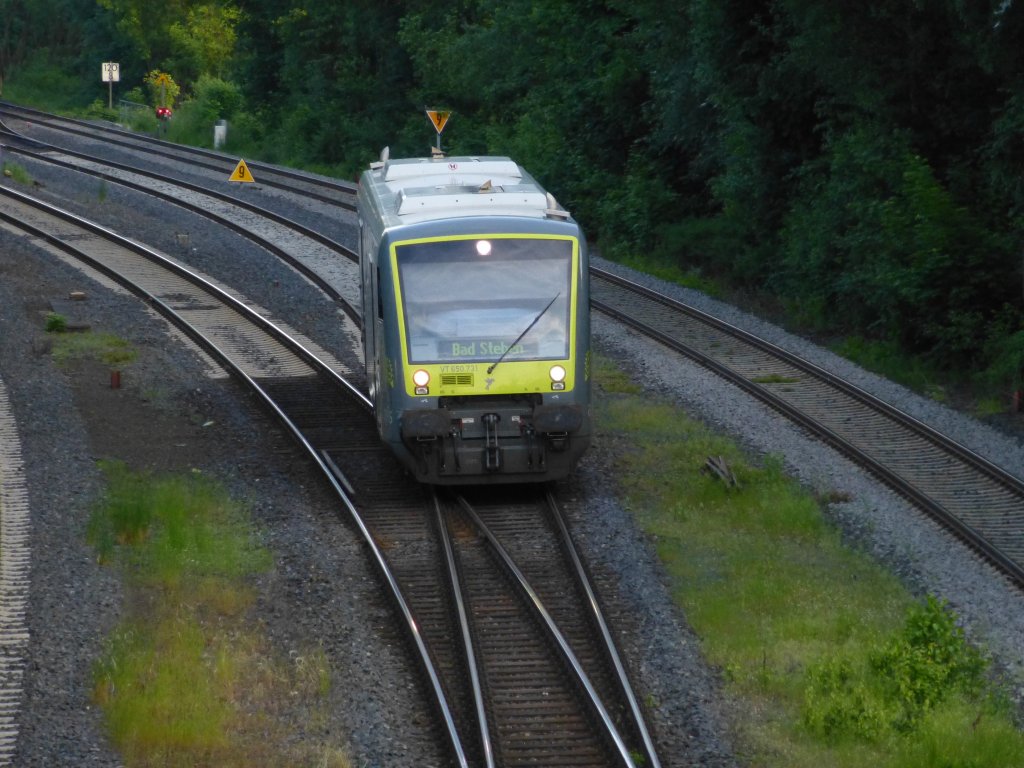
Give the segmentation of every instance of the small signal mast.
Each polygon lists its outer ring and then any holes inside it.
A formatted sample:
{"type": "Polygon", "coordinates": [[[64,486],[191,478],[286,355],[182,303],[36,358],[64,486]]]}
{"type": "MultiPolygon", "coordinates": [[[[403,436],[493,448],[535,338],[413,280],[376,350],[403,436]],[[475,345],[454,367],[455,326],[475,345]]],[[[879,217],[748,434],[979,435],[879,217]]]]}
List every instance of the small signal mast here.
{"type": "Polygon", "coordinates": [[[434,127],[437,135],[436,148],[433,153],[438,155],[443,154],[441,148],[441,135],[452,113],[450,110],[442,110],[425,108],[426,114],[434,127]]]}

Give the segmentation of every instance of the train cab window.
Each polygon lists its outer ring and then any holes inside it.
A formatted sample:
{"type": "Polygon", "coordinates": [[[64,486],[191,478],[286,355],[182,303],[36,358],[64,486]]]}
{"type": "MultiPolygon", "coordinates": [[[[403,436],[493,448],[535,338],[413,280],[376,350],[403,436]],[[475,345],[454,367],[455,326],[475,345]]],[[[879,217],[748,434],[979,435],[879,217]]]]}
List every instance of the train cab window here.
{"type": "Polygon", "coordinates": [[[395,252],[410,362],[492,362],[503,354],[506,361],[561,359],[569,358],[570,310],[572,304],[573,242],[570,238],[502,237],[479,237],[396,244],[395,252]]]}

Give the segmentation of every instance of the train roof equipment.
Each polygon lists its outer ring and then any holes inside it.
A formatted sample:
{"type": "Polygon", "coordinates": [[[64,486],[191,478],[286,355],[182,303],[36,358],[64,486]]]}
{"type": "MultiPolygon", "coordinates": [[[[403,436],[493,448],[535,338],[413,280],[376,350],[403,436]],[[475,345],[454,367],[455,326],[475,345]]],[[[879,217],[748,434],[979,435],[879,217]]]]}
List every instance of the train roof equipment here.
{"type": "Polygon", "coordinates": [[[469,156],[428,158],[390,159],[384,152],[381,161],[372,164],[360,180],[379,207],[378,213],[385,228],[401,225],[457,217],[482,216],[511,216],[568,220],[571,216],[524,169],[508,157],[469,156]]]}

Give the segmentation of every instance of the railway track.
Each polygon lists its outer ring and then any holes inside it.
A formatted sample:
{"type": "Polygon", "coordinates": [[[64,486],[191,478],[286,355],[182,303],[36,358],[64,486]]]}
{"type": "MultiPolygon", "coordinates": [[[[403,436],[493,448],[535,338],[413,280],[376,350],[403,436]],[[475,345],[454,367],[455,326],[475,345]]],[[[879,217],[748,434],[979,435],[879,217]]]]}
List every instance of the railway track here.
{"type": "Polygon", "coordinates": [[[667,301],[640,287],[620,282],[612,289],[613,276],[594,268],[595,307],[699,361],[738,384],[862,464],[965,540],[1019,584],[1024,584],[1024,482],[876,398],[803,361],[743,333],[741,338],[730,328],[680,304],[667,301]],[[648,314],[642,317],[632,311],[634,302],[648,314]],[[618,298],[605,300],[598,295],[602,290],[618,298]]]}
{"type": "MultiPolygon", "coordinates": [[[[225,179],[230,178],[240,158],[215,151],[181,145],[115,127],[82,120],[61,117],[40,111],[0,101],[0,118],[11,118],[59,132],[146,153],[179,162],[184,158],[191,166],[203,168],[223,174],[225,179]]],[[[353,195],[357,189],[354,184],[295,171],[256,161],[245,161],[259,185],[310,198],[351,210],[355,210],[353,195]]]]}
{"type": "Polygon", "coordinates": [[[457,509],[446,516],[446,531],[458,565],[459,588],[481,650],[481,673],[500,765],[601,765],[620,760],[627,764],[661,765],[645,719],[562,514],[552,492],[526,488],[514,501],[478,491],[472,496],[456,496],[457,509]],[[568,675],[573,686],[564,694],[551,681],[568,675]],[[524,629],[532,625],[542,628],[541,643],[524,629]],[[504,579],[495,579],[494,562],[502,567],[504,579]],[[587,734],[592,728],[600,728],[600,741],[587,734]],[[587,752],[603,742],[605,754],[587,752]]]}
{"type": "Polygon", "coordinates": [[[340,258],[354,263],[358,257],[353,251],[330,237],[264,207],[205,186],[178,179],[170,180],[163,174],[96,156],[32,140],[34,149],[16,145],[7,147],[8,152],[72,171],[93,176],[171,203],[187,209],[258,243],[312,282],[332,299],[340,301],[348,315],[357,321],[359,302],[357,276],[354,268],[342,291],[321,276],[340,258]],[[281,228],[292,234],[286,238],[281,236],[281,228]],[[279,227],[275,232],[268,232],[267,225],[279,227]]]}
{"type": "MultiPolygon", "coordinates": [[[[338,369],[274,326],[264,313],[185,267],[109,231],[19,193],[4,189],[0,217],[5,226],[29,233],[131,289],[182,329],[260,396],[315,461],[338,494],[345,513],[359,528],[405,621],[458,765],[634,765],[634,755],[645,755],[645,765],[659,765],[615,648],[601,650],[594,638],[610,643],[610,632],[597,614],[588,620],[562,591],[569,570],[535,576],[542,589],[534,591],[520,574],[518,587],[510,590],[502,570],[516,572],[507,557],[493,563],[486,550],[502,548],[465,500],[455,512],[433,502],[437,522],[431,523],[423,487],[408,480],[378,440],[365,397],[344,381],[338,369]],[[455,515],[467,516],[484,532],[472,541],[455,515]],[[494,617],[497,605],[508,612],[503,623],[482,631],[485,616],[494,617]],[[539,609],[541,591],[554,607],[549,613],[539,609]],[[464,624],[453,621],[461,602],[464,624]],[[464,584],[461,591],[449,592],[444,585],[464,584]],[[587,626],[599,628],[592,638],[587,626]],[[516,641],[509,645],[514,625],[516,641]]],[[[564,523],[559,527],[562,544],[534,545],[533,570],[562,546],[573,552],[564,523]]],[[[507,519],[525,516],[523,505],[504,505],[507,519]]],[[[582,604],[597,605],[592,589],[581,585],[582,604]]],[[[541,524],[535,511],[529,526],[541,524]]],[[[550,516],[554,501],[544,503],[550,516]]]]}
{"type": "Polygon", "coordinates": [[[380,550],[352,504],[343,469],[327,458],[327,450],[342,448],[357,453],[372,466],[385,467],[391,459],[380,444],[373,426],[370,402],[339,373],[345,367],[309,350],[300,340],[280,330],[259,309],[184,266],[101,227],[28,196],[0,187],[0,225],[41,239],[61,253],[141,297],[212,356],[258,397],[318,466],[340,501],[341,513],[356,523],[401,613],[417,651],[420,664],[442,710],[447,707],[431,659],[416,630],[416,622],[380,550]]]}
{"type": "Polygon", "coordinates": [[[1018,584],[1024,587],[1024,482],[1016,477],[918,421],[822,369],[752,335],[683,304],[607,272],[594,269],[590,275],[593,307],[692,358],[769,404],[865,466],[957,534],[1018,584]]]}
{"type": "Polygon", "coordinates": [[[591,586],[586,579],[570,535],[552,495],[536,488],[514,490],[497,500],[494,493],[478,492],[475,498],[429,495],[425,487],[408,481],[395,462],[369,460],[362,446],[348,445],[326,449],[325,456],[345,486],[352,490],[360,518],[383,554],[417,622],[417,630],[433,660],[458,742],[455,749],[459,764],[486,766],[564,765],[609,766],[660,765],[651,735],[591,586]]]}

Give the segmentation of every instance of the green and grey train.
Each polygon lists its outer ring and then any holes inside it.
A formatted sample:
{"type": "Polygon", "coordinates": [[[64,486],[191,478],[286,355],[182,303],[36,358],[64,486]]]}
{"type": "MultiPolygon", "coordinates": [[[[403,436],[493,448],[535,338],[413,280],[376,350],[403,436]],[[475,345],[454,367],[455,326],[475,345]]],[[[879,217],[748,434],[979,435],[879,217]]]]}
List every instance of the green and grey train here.
{"type": "Polygon", "coordinates": [[[579,226],[523,168],[505,157],[390,159],[385,155],[360,177],[358,200],[363,327],[367,379],[381,437],[419,481],[435,484],[478,484],[546,481],[568,475],[588,445],[591,436],[589,280],[587,245],[579,226]]]}

